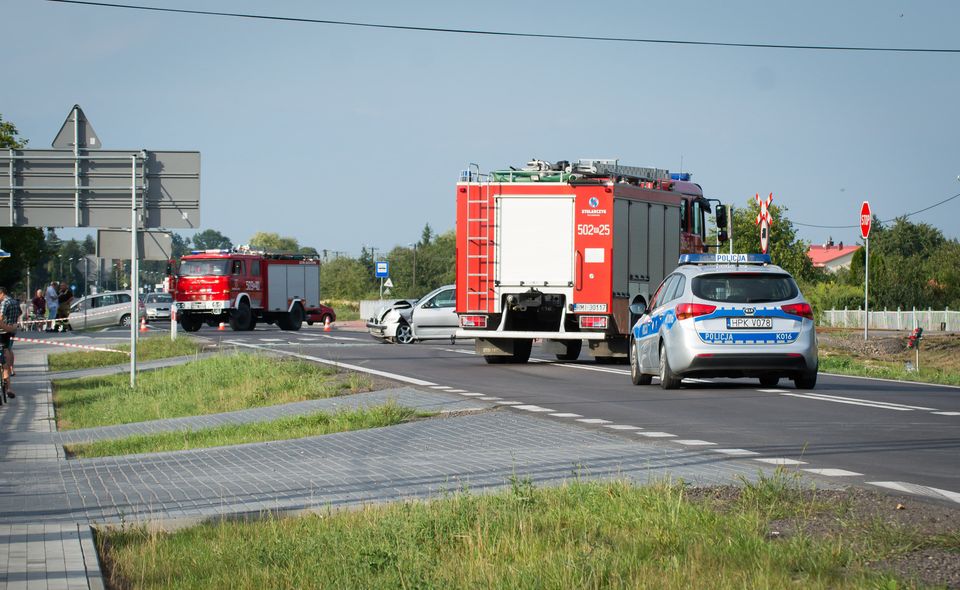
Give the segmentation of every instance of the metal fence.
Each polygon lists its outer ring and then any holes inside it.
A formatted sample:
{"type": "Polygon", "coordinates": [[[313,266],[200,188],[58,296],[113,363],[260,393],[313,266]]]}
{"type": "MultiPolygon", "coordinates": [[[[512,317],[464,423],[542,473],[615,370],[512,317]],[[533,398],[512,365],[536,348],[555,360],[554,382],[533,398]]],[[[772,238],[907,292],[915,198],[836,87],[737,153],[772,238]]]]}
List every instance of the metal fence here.
{"type": "MultiPolygon", "coordinates": [[[[903,330],[911,330],[916,327],[921,327],[926,331],[942,331],[955,332],[960,331],[960,311],[942,310],[919,310],[915,309],[905,310],[898,309],[893,311],[870,311],[869,328],[874,329],[903,330]]],[[[863,328],[864,314],[862,309],[849,310],[824,310],[820,319],[820,326],[855,328],[863,328]]]]}

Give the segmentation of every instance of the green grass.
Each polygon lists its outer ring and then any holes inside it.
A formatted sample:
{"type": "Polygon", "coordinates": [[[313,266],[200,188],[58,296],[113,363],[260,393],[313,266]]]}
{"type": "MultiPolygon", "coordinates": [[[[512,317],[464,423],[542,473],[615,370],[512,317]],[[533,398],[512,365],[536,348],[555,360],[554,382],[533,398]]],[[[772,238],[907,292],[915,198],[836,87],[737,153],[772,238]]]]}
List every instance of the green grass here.
{"type": "Polygon", "coordinates": [[[322,412],[255,423],[223,425],[219,427],[190,431],[161,433],[66,446],[67,452],[78,458],[85,458],[181,450],[293,439],[342,432],[390,426],[417,418],[431,415],[393,404],[384,405],[330,413],[322,412]]]}
{"type": "MultiPolygon", "coordinates": [[[[181,337],[174,341],[167,336],[160,335],[156,336],[140,338],[137,345],[137,361],[147,361],[173,357],[194,355],[199,353],[202,348],[201,344],[189,337],[181,337]]],[[[87,351],[52,354],[48,358],[49,370],[53,372],[92,368],[120,364],[129,362],[128,354],[109,352],[87,351]]],[[[111,347],[129,354],[130,348],[129,343],[111,347]]]]}
{"type": "Polygon", "coordinates": [[[866,362],[844,354],[834,354],[827,356],[821,355],[819,359],[819,370],[823,372],[917,382],[956,385],[960,386],[960,374],[937,368],[927,368],[923,366],[923,360],[921,356],[921,370],[909,372],[905,370],[903,363],[898,362],[873,360],[866,362]]]}
{"type": "Polygon", "coordinates": [[[115,588],[505,588],[648,588],[652,589],[835,588],[903,588],[893,577],[868,570],[865,563],[893,549],[889,541],[879,541],[875,548],[857,553],[841,537],[813,538],[802,534],[771,540],[766,537],[768,519],[772,513],[801,517],[817,507],[768,479],[730,507],[715,507],[710,501],[691,501],[682,485],[639,487],[623,482],[603,483],[572,482],[557,488],[540,489],[516,480],[510,490],[492,495],[457,493],[428,503],[411,502],[296,518],[267,517],[255,522],[218,521],[169,534],[142,527],[99,534],[96,540],[107,575],[115,588]]]}
{"type": "Polygon", "coordinates": [[[339,300],[330,300],[323,303],[334,309],[338,321],[348,321],[360,319],[359,314],[359,303],[355,301],[339,300]]]}
{"type": "Polygon", "coordinates": [[[54,401],[59,429],[64,430],[224,412],[359,392],[371,389],[373,383],[368,377],[354,373],[339,373],[334,369],[292,359],[278,359],[252,354],[232,354],[212,357],[177,366],[139,374],[137,388],[130,389],[128,374],[54,381],[54,401]]]}

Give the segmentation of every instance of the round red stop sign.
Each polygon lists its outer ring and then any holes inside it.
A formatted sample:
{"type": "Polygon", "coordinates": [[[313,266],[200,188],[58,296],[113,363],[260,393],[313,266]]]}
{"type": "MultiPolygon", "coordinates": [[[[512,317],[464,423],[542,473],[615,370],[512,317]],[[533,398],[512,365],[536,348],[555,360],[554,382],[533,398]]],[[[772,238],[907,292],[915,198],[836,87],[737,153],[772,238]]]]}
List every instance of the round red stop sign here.
{"type": "Polygon", "coordinates": [[[868,201],[864,201],[861,206],[860,215],[860,226],[862,238],[866,240],[869,236],[872,220],[872,216],[870,206],[868,201]]]}

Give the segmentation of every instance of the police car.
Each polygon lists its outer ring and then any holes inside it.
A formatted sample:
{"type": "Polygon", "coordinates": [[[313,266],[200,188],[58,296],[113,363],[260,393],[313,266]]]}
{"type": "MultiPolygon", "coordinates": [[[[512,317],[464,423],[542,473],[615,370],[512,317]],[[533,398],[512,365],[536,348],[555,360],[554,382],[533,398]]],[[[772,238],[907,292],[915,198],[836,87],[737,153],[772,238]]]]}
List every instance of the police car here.
{"type": "Polygon", "coordinates": [[[648,307],[642,303],[631,305],[630,310],[639,317],[632,330],[630,349],[631,379],[635,385],[651,384],[653,376],[658,376],[663,389],[676,389],[684,377],[754,377],[765,387],[775,387],[781,378],[791,378],[798,389],[813,389],[817,381],[818,353],[812,309],[802,296],[792,276],[781,268],[771,264],[769,255],[749,254],[687,254],[680,257],[679,267],[660,284],[648,307]]]}

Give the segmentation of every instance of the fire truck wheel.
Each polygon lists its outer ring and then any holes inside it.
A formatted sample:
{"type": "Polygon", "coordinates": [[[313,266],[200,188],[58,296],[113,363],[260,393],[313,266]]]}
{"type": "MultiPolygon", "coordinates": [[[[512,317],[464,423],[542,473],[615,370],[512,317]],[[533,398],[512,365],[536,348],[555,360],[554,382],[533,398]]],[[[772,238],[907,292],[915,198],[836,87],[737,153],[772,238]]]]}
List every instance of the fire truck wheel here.
{"type": "Polygon", "coordinates": [[[509,357],[513,363],[521,364],[528,362],[532,349],[532,339],[514,339],[513,344],[513,356],[509,357]]]}
{"type": "Polygon", "coordinates": [[[242,300],[235,311],[230,314],[229,323],[232,330],[237,331],[246,331],[250,329],[250,325],[252,318],[252,313],[248,303],[244,300],[242,300]]]}
{"type": "Polygon", "coordinates": [[[484,355],[484,359],[487,364],[503,364],[510,360],[512,360],[512,356],[490,355],[484,355]]]}
{"type": "Polygon", "coordinates": [[[293,307],[289,313],[280,315],[277,321],[277,325],[283,330],[296,331],[301,328],[305,315],[302,306],[298,303],[293,306],[293,307]]]}
{"type": "Polygon", "coordinates": [[[201,326],[203,322],[200,318],[190,315],[185,315],[180,318],[180,323],[182,328],[187,332],[194,332],[198,330],[201,326]]]}
{"type": "Polygon", "coordinates": [[[578,359],[582,349],[582,340],[565,341],[566,351],[563,353],[556,354],[557,360],[564,361],[573,361],[578,359]]]}
{"type": "Polygon", "coordinates": [[[649,385],[652,381],[652,376],[641,372],[635,343],[631,338],[629,356],[631,372],[631,382],[635,385],[649,385]]]}
{"type": "Polygon", "coordinates": [[[660,369],[659,374],[661,387],[666,390],[677,389],[681,382],[681,378],[676,377],[669,365],[669,363],[664,346],[661,343],[659,351],[659,367],[660,369]]]}

